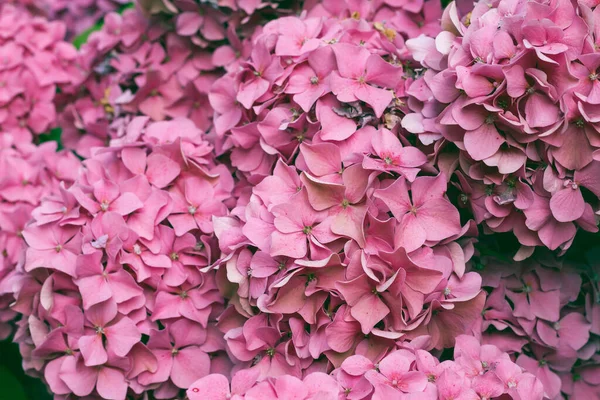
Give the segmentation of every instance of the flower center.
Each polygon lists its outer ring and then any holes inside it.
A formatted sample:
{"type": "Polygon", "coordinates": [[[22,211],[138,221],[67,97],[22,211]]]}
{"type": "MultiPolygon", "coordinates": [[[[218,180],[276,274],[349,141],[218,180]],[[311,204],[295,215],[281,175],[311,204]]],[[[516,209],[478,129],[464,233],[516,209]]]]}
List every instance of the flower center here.
{"type": "Polygon", "coordinates": [[[558,331],[558,329],[559,331],[561,327],[559,322],[555,322],[553,325],[553,329],[558,331]]]}
{"type": "Polygon", "coordinates": [[[176,261],[179,260],[179,256],[176,252],[172,252],[169,257],[172,261],[176,261]]]}
{"type": "Polygon", "coordinates": [[[136,243],[135,245],[134,243],[133,250],[136,255],[140,255],[142,251],[141,252],[141,247],[140,245],[136,243]]]}
{"type": "Polygon", "coordinates": [[[303,233],[307,235],[311,234],[312,230],[312,226],[305,226],[303,229],[303,233]]]}
{"type": "Polygon", "coordinates": [[[317,85],[319,82],[319,78],[316,76],[312,76],[310,79],[310,83],[313,85],[317,85]]]}
{"type": "Polygon", "coordinates": [[[197,209],[198,208],[192,205],[191,204],[188,208],[188,213],[192,215],[194,215],[196,213],[197,209]]]}
{"type": "Polygon", "coordinates": [[[109,207],[109,202],[107,200],[103,200],[100,205],[101,210],[103,211],[107,211],[109,207]]]}
{"type": "Polygon", "coordinates": [[[448,287],[446,287],[443,292],[445,296],[449,296],[451,293],[451,289],[448,287]]]}

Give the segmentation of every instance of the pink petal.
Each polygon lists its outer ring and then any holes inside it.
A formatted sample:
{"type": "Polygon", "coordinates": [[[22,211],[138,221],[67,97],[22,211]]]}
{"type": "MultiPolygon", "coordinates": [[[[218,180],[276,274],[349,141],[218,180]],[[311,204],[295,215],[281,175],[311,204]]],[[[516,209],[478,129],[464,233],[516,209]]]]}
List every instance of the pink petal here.
{"type": "Polygon", "coordinates": [[[433,199],[427,202],[417,210],[416,218],[426,233],[427,240],[437,241],[445,239],[460,233],[461,231],[460,216],[458,211],[448,200],[441,198],[433,199]]]}
{"type": "Polygon", "coordinates": [[[566,222],[575,221],[583,215],[585,208],[585,203],[581,191],[578,189],[574,190],[569,187],[559,191],[552,196],[549,203],[553,216],[560,222],[566,222]]]}
{"type": "Polygon", "coordinates": [[[533,93],[527,100],[525,106],[525,116],[528,124],[533,128],[546,127],[555,123],[559,120],[559,109],[547,96],[539,93],[533,93]]]}
{"type": "Polygon", "coordinates": [[[369,334],[375,325],[391,312],[389,309],[382,301],[379,297],[373,294],[369,294],[362,297],[356,304],[351,307],[351,315],[360,323],[363,334],[369,334]]]}
{"type": "Polygon", "coordinates": [[[78,343],[80,348],[81,353],[85,361],[85,366],[94,366],[101,365],[107,362],[108,358],[107,354],[104,348],[102,334],[92,334],[94,335],[83,336],[79,339],[78,343]]]}
{"type": "Polygon", "coordinates": [[[230,398],[229,381],[225,376],[218,374],[210,374],[192,383],[186,393],[189,399],[190,400],[203,400],[207,399],[222,400],[226,400],[230,398]]]}
{"type": "Polygon", "coordinates": [[[96,387],[98,393],[102,398],[112,400],[122,400],[126,398],[126,394],[128,389],[128,385],[125,379],[124,373],[114,368],[102,367],[98,373],[98,379],[96,387]]]}
{"type": "Polygon", "coordinates": [[[197,347],[195,346],[191,346],[180,350],[174,358],[172,370],[170,376],[174,384],[181,388],[186,389],[192,385],[196,380],[205,376],[210,372],[210,359],[208,355],[197,347]]]}
{"type": "Polygon", "coordinates": [[[127,191],[120,196],[110,204],[110,210],[115,212],[123,216],[130,214],[135,211],[139,209],[144,207],[144,205],[136,195],[127,191]]]}
{"type": "Polygon", "coordinates": [[[471,157],[476,160],[481,160],[490,157],[496,153],[504,142],[504,140],[497,130],[494,124],[489,124],[485,123],[475,130],[465,132],[464,143],[465,148],[471,157]]]}
{"type": "Polygon", "coordinates": [[[179,15],[176,20],[176,30],[179,35],[186,36],[191,36],[197,33],[204,21],[204,16],[197,12],[192,11],[190,12],[184,12],[179,15]]]}
{"type": "Polygon", "coordinates": [[[107,349],[109,349],[118,356],[125,357],[134,345],[139,342],[141,338],[141,334],[134,322],[130,318],[125,317],[113,325],[104,329],[107,342],[107,349]]]}
{"type": "Polygon", "coordinates": [[[64,361],[61,367],[59,377],[76,396],[88,396],[93,390],[96,385],[96,383],[98,376],[98,368],[94,367],[91,368],[85,367],[78,357],[72,356],[68,356],[64,361]]]}
{"type": "Polygon", "coordinates": [[[161,154],[154,153],[149,156],[147,161],[148,167],[146,174],[150,183],[161,189],[168,185],[171,182],[180,174],[180,167],[176,162],[161,154]]]}

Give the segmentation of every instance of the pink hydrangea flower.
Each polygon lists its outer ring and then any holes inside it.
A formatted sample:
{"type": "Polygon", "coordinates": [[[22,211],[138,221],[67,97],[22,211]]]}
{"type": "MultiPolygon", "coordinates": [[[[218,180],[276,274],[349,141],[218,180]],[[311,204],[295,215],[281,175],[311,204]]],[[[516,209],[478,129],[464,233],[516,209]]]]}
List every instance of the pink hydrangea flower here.
{"type": "Polygon", "coordinates": [[[79,84],[84,78],[84,74],[77,58],[77,52],[74,46],[65,41],[66,26],[61,22],[56,21],[50,22],[41,17],[35,17],[23,7],[17,7],[12,4],[3,4],[1,8],[0,29],[3,33],[0,42],[0,89],[0,130],[14,137],[15,142],[22,143],[31,142],[34,135],[46,133],[57,126],[56,96],[57,90],[75,84],[79,84]]]}

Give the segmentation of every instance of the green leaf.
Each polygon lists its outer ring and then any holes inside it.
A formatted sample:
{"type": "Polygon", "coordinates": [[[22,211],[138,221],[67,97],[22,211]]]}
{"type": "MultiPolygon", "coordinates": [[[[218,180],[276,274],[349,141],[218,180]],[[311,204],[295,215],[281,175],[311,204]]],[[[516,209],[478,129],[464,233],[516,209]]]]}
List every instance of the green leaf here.
{"type": "Polygon", "coordinates": [[[80,49],[82,45],[86,43],[88,39],[88,38],[93,32],[98,31],[102,28],[103,24],[103,20],[99,21],[93,26],[82,33],[76,37],[73,41],[74,46],[78,49],[80,49]]]}
{"type": "Polygon", "coordinates": [[[9,369],[2,365],[0,365],[0,387],[2,387],[3,396],[7,399],[16,400],[28,400],[24,389],[21,383],[9,370],[9,369]]]}
{"type": "Polygon", "coordinates": [[[59,150],[63,149],[63,145],[61,140],[62,130],[60,127],[58,127],[53,129],[48,133],[39,135],[39,143],[50,142],[48,141],[53,141],[57,142],[58,146],[57,145],[57,150],[59,150]]]}

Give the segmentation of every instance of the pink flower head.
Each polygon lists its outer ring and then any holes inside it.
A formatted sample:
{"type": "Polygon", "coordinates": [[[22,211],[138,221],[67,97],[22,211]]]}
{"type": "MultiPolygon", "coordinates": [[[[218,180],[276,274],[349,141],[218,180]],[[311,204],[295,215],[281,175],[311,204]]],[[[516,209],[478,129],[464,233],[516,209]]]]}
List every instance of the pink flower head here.
{"type": "Polygon", "coordinates": [[[339,71],[332,73],[330,83],[332,91],[339,100],[346,103],[361,100],[373,107],[376,116],[380,117],[393,98],[393,92],[386,88],[395,89],[401,78],[402,70],[384,61],[380,56],[371,53],[365,49],[344,43],[340,43],[332,47],[335,55],[339,71]]]}
{"type": "Polygon", "coordinates": [[[92,366],[101,365],[107,362],[108,358],[108,354],[114,354],[120,357],[126,356],[134,345],[141,339],[141,335],[134,322],[127,317],[117,320],[117,307],[116,302],[112,300],[111,300],[91,306],[84,312],[85,320],[85,332],[79,339],[78,343],[86,366],[92,366]]]}
{"type": "Polygon", "coordinates": [[[374,371],[368,371],[365,375],[375,387],[375,395],[382,396],[389,395],[393,395],[394,392],[386,388],[391,388],[405,393],[420,392],[424,390],[427,383],[427,379],[424,373],[415,371],[410,371],[411,365],[415,360],[414,355],[405,350],[398,350],[387,356],[378,363],[379,374],[374,371]]]}
{"type": "Polygon", "coordinates": [[[200,325],[191,321],[182,319],[172,323],[165,329],[159,331],[155,330],[151,331],[148,343],[148,348],[158,360],[158,368],[153,372],[143,372],[138,379],[141,384],[148,385],[165,382],[170,379],[178,388],[187,389],[196,380],[208,374],[210,370],[210,359],[205,350],[209,345],[207,338],[208,332],[200,325]]]}
{"type": "Polygon", "coordinates": [[[412,182],[419,171],[418,167],[422,166],[427,161],[425,156],[419,149],[412,147],[403,147],[397,138],[387,129],[382,129],[373,137],[372,142],[374,153],[379,159],[365,158],[363,162],[363,167],[384,172],[396,172],[402,175],[407,179],[412,182]]]}
{"type": "Polygon", "coordinates": [[[458,234],[461,229],[458,211],[444,196],[446,188],[445,178],[442,174],[437,177],[425,177],[417,178],[411,185],[410,189],[412,198],[409,197],[408,186],[405,179],[399,179],[387,188],[380,190],[373,195],[384,202],[400,223],[397,239],[398,244],[405,247],[407,251],[412,251],[429,242],[439,241],[458,234]]]}

